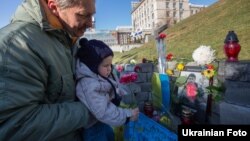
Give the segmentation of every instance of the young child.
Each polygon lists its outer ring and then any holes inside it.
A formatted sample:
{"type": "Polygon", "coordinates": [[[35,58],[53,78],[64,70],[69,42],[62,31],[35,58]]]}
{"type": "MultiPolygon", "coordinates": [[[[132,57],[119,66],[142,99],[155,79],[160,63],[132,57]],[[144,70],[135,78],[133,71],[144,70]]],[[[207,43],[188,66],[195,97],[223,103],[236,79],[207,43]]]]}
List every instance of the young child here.
{"type": "Polygon", "coordinates": [[[106,141],[114,141],[114,134],[113,130],[110,126],[119,126],[124,124],[130,120],[133,121],[137,120],[139,113],[139,108],[131,109],[126,109],[115,106],[120,102],[116,100],[120,92],[119,87],[120,84],[111,78],[112,66],[112,60],[114,55],[111,49],[104,42],[97,40],[89,40],[82,38],[79,42],[81,47],[77,52],[76,75],[77,80],[76,93],[80,101],[84,103],[87,107],[90,113],[88,124],[84,131],[83,135],[84,141],[95,141],[99,140],[106,141]]]}

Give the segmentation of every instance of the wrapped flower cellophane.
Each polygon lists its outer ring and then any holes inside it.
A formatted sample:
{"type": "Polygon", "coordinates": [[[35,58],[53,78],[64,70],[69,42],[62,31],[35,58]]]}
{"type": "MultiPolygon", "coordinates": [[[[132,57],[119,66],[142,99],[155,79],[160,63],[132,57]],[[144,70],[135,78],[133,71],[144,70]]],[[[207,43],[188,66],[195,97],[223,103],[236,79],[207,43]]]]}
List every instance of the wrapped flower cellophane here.
{"type": "Polygon", "coordinates": [[[166,70],[166,60],[165,56],[166,52],[166,45],[164,41],[164,40],[166,36],[166,34],[162,33],[156,38],[157,42],[156,44],[157,48],[158,60],[158,65],[159,73],[161,74],[165,74],[166,70]]]}

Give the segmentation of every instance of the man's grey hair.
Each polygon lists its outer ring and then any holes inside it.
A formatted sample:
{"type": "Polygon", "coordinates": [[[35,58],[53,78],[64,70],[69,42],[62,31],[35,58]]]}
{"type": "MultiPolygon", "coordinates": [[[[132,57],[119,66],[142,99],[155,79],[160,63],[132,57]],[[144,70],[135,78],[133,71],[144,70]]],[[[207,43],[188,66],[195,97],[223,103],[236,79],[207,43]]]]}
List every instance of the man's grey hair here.
{"type": "Polygon", "coordinates": [[[55,0],[59,8],[60,7],[62,9],[64,9],[72,7],[78,5],[83,1],[85,0],[55,0]]]}

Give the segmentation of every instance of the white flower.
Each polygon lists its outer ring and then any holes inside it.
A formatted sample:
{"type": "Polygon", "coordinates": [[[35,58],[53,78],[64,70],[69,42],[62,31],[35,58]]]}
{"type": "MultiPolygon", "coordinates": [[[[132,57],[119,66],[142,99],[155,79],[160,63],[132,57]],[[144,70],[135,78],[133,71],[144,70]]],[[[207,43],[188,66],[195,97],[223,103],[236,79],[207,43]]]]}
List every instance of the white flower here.
{"type": "Polygon", "coordinates": [[[214,61],[215,57],[215,50],[214,50],[209,46],[202,45],[195,50],[194,51],[192,55],[193,59],[197,64],[202,65],[209,64],[214,61]]]}
{"type": "Polygon", "coordinates": [[[136,64],[136,61],[133,59],[131,59],[130,62],[130,64],[136,64]]]}

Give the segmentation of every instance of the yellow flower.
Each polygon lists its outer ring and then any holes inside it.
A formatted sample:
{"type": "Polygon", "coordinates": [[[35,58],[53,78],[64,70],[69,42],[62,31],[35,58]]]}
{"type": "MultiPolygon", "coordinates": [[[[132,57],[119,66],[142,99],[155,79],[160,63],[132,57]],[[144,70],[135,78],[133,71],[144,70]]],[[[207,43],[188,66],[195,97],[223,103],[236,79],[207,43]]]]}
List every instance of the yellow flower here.
{"type": "Polygon", "coordinates": [[[207,69],[203,71],[204,76],[208,78],[210,78],[214,76],[215,74],[215,73],[214,69],[207,69]]]}
{"type": "Polygon", "coordinates": [[[184,66],[185,67],[183,63],[178,63],[177,68],[177,70],[181,71],[184,70],[184,66]]]}
{"type": "Polygon", "coordinates": [[[168,75],[173,75],[173,70],[169,69],[167,69],[166,72],[168,75]]]}

